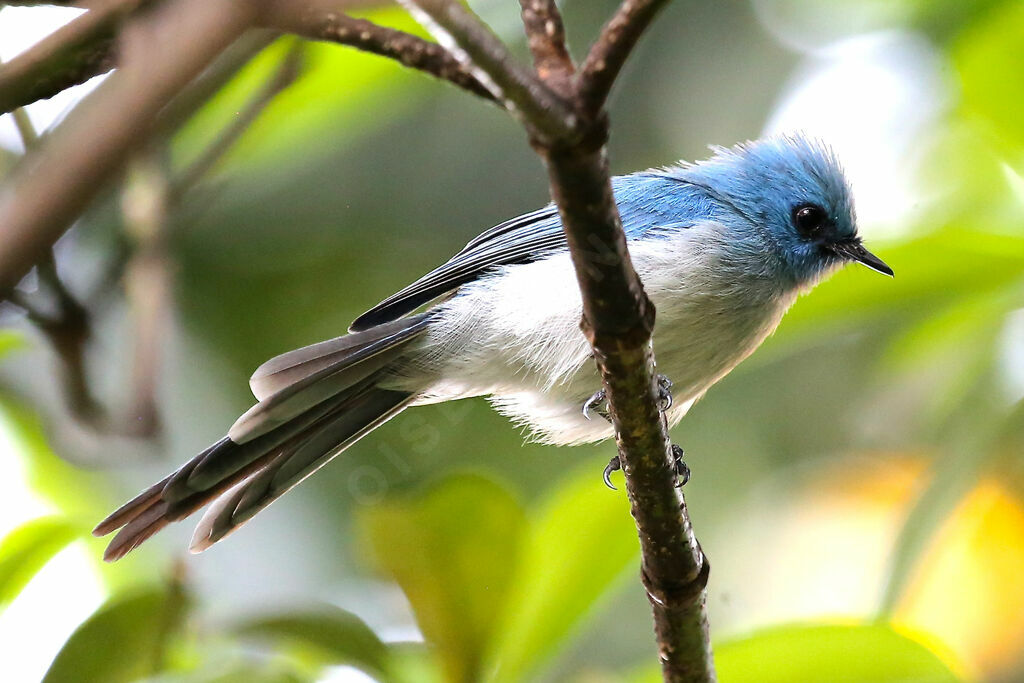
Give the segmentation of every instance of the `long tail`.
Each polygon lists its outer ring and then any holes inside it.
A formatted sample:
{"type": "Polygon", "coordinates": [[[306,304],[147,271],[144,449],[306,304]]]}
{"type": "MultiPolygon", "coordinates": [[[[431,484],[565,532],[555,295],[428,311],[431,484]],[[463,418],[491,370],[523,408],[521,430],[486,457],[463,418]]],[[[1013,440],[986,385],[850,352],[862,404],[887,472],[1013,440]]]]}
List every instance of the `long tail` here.
{"type": "Polygon", "coordinates": [[[250,383],[259,402],[238,420],[225,437],[115,511],[92,531],[98,537],[119,530],[105,551],[104,560],[118,560],[172,521],[180,521],[214,500],[198,524],[190,548],[196,553],[219,541],[367,433],[400,412],[416,397],[414,392],[380,388],[378,383],[407,351],[406,346],[426,329],[427,316],[422,314],[284,354],[265,363],[254,374],[250,383]]]}

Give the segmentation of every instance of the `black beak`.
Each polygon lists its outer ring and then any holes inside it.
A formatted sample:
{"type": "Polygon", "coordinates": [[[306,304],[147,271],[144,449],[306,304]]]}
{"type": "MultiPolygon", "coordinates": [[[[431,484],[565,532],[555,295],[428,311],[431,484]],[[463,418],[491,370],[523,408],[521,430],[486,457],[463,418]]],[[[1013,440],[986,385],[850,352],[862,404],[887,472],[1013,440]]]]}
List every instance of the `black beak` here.
{"type": "Polygon", "coordinates": [[[845,259],[852,260],[862,264],[880,273],[893,277],[894,273],[892,269],[880,259],[865,248],[858,239],[834,243],[827,246],[827,248],[837,255],[845,259]]]}

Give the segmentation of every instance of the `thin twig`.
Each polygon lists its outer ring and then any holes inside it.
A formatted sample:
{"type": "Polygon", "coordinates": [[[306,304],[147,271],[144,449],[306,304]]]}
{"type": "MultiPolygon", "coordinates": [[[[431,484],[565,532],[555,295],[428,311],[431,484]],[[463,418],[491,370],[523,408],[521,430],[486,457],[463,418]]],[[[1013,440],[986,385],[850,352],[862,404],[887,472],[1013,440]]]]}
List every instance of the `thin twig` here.
{"type": "Polygon", "coordinates": [[[91,9],[54,32],[0,68],[0,113],[47,98],[113,68],[116,49],[115,38],[121,23],[147,0],[110,0],[91,9]]]}
{"type": "Polygon", "coordinates": [[[232,79],[259,53],[281,37],[281,32],[263,29],[248,30],[214,59],[206,69],[174,96],[166,106],[161,109],[154,124],[153,137],[165,139],[175,134],[203,105],[220,92],[223,87],[232,79]]]}
{"type": "Polygon", "coordinates": [[[621,69],[640,37],[659,11],[667,4],[669,0],[624,0],[614,15],[604,27],[598,40],[594,43],[580,69],[578,76],[578,98],[585,112],[597,112],[602,108],[621,69]]]}
{"type": "Polygon", "coordinates": [[[153,436],[158,432],[160,423],[156,392],[158,384],[162,343],[171,305],[171,294],[174,276],[173,262],[168,254],[168,242],[170,238],[170,214],[186,194],[228,151],[277,94],[294,82],[301,70],[304,46],[296,41],[269,79],[205,150],[172,181],[169,176],[163,154],[158,148],[138,156],[131,167],[122,202],[128,231],[134,242],[124,277],[126,296],[132,313],[134,345],[132,368],[132,391],[125,431],[137,436],[153,436]]]}
{"type": "Polygon", "coordinates": [[[445,0],[399,0],[453,55],[511,111],[516,114],[527,128],[532,138],[542,143],[556,140],[577,139],[578,117],[565,100],[552,90],[532,72],[518,64],[498,37],[462,4],[445,0]]]}
{"type": "Polygon", "coordinates": [[[296,5],[290,0],[268,0],[260,19],[263,25],[313,40],[338,43],[394,60],[406,67],[418,70],[453,84],[487,100],[495,101],[493,94],[442,46],[406,32],[380,25],[368,20],[355,18],[338,11],[338,3],[328,0],[296,5]]]}
{"type": "Polygon", "coordinates": [[[22,108],[18,107],[11,112],[13,119],[24,149],[27,152],[35,147],[38,142],[39,137],[26,111],[22,108]]]}
{"type": "MultiPolygon", "coordinates": [[[[105,422],[105,413],[90,389],[85,358],[85,348],[91,335],[92,326],[89,312],[65,285],[58,272],[52,248],[46,251],[36,266],[40,289],[34,296],[16,289],[11,292],[10,301],[24,310],[27,318],[47,339],[59,359],[65,403],[71,415],[81,422],[97,428],[105,422]],[[47,306],[44,302],[47,289],[53,301],[47,306]]],[[[12,114],[26,154],[31,153],[39,143],[39,136],[24,109],[19,107],[12,114]]]]}
{"type": "Polygon", "coordinates": [[[522,18],[530,49],[533,56],[535,69],[542,80],[555,91],[564,96],[570,93],[571,81],[575,67],[567,48],[564,27],[561,15],[554,0],[520,0],[522,18]]]}
{"type": "Polygon", "coordinates": [[[88,9],[96,5],[96,0],[5,0],[4,4],[15,6],[38,6],[47,5],[71,7],[88,9]]]}

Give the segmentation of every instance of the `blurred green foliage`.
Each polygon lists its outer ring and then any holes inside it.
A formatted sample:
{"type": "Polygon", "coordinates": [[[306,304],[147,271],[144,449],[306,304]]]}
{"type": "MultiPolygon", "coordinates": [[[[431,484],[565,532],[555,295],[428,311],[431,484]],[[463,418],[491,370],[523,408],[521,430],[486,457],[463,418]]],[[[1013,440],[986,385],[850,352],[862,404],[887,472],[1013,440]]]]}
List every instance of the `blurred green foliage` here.
{"type": "Polygon", "coordinates": [[[81,534],[81,530],[61,517],[54,516],[30,521],[11,532],[0,542],[0,610],[18,595],[36,573],[55,555],[81,534]]]}
{"type": "MultiPolygon", "coordinates": [[[[704,144],[755,137],[801,55],[779,42],[813,51],[866,30],[901,30],[925,38],[940,56],[950,103],[913,142],[921,197],[907,224],[889,227],[889,240],[873,247],[898,273],[893,282],[849,268],[799,301],[770,341],[694,408],[676,432],[695,474],[686,492],[699,537],[713,564],[709,602],[721,681],[1013,681],[1024,677],[1024,584],[1024,546],[1024,5],[1015,1],[732,0],[718,3],[676,2],[663,14],[627,69],[612,106],[612,161],[619,172],[701,155],[704,144]]],[[[46,681],[311,681],[351,666],[383,681],[656,680],[649,610],[637,577],[637,543],[626,500],[599,483],[611,445],[557,451],[528,443],[480,401],[415,409],[369,437],[230,540],[172,570],[187,529],[171,529],[125,562],[99,569],[100,543],[85,544],[109,591],[109,600],[75,631],[54,660],[46,681]]],[[[32,489],[54,512],[16,528],[0,544],[0,606],[12,600],[42,566],[112,506],[217,437],[250,400],[245,381],[252,368],[275,353],[338,334],[356,314],[449,256],[480,229],[547,201],[543,174],[520,132],[503,113],[379,59],[328,45],[308,46],[304,70],[171,216],[170,247],[176,271],[174,327],[166,342],[160,397],[166,433],[156,446],[80,434],[58,407],[47,349],[25,329],[0,331],[0,420],[32,489]]],[[[276,68],[290,46],[281,40],[256,57],[166,144],[171,175],[197,157],[276,68]]],[[[116,192],[87,215],[60,259],[80,287],[125,239],[116,192]]],[[[105,302],[93,350],[99,388],[112,393],[124,382],[125,311],[117,299],[105,302]]],[[[616,2],[565,2],[570,36],[579,49],[616,2]]],[[[480,3],[487,16],[514,26],[515,3],[480,3]]],[[[406,15],[393,10],[376,18],[411,29],[406,15]]]]}

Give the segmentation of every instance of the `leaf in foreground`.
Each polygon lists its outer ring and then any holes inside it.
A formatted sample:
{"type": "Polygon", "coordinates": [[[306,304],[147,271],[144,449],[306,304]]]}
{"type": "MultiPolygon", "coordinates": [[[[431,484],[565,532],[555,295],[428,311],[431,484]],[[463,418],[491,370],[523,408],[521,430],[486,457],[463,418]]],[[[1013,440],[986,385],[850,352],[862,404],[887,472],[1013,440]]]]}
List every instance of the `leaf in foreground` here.
{"type": "Polygon", "coordinates": [[[61,649],[44,678],[43,683],[78,683],[84,681],[108,683],[126,683],[160,672],[164,665],[164,654],[171,640],[177,636],[184,620],[186,599],[179,586],[154,588],[117,598],[107,602],[78,627],[61,649]]]}
{"type": "MultiPolygon", "coordinates": [[[[715,661],[721,683],[865,683],[954,683],[961,680],[937,654],[923,644],[883,624],[840,625],[836,624],[801,624],[766,628],[746,637],[725,641],[715,646],[715,661]]],[[[646,669],[643,673],[631,679],[635,683],[661,681],[660,669],[646,669]]]]}
{"type": "Polygon", "coordinates": [[[20,592],[43,566],[59,552],[80,535],[80,529],[65,518],[55,516],[39,518],[28,522],[13,531],[0,542],[0,610],[6,607],[20,592]]]}
{"type": "Polygon", "coordinates": [[[262,617],[241,624],[235,631],[242,637],[274,641],[311,650],[316,658],[327,664],[356,666],[372,674],[379,675],[387,670],[387,647],[363,621],[349,612],[330,605],[325,605],[301,612],[262,617]]]}

